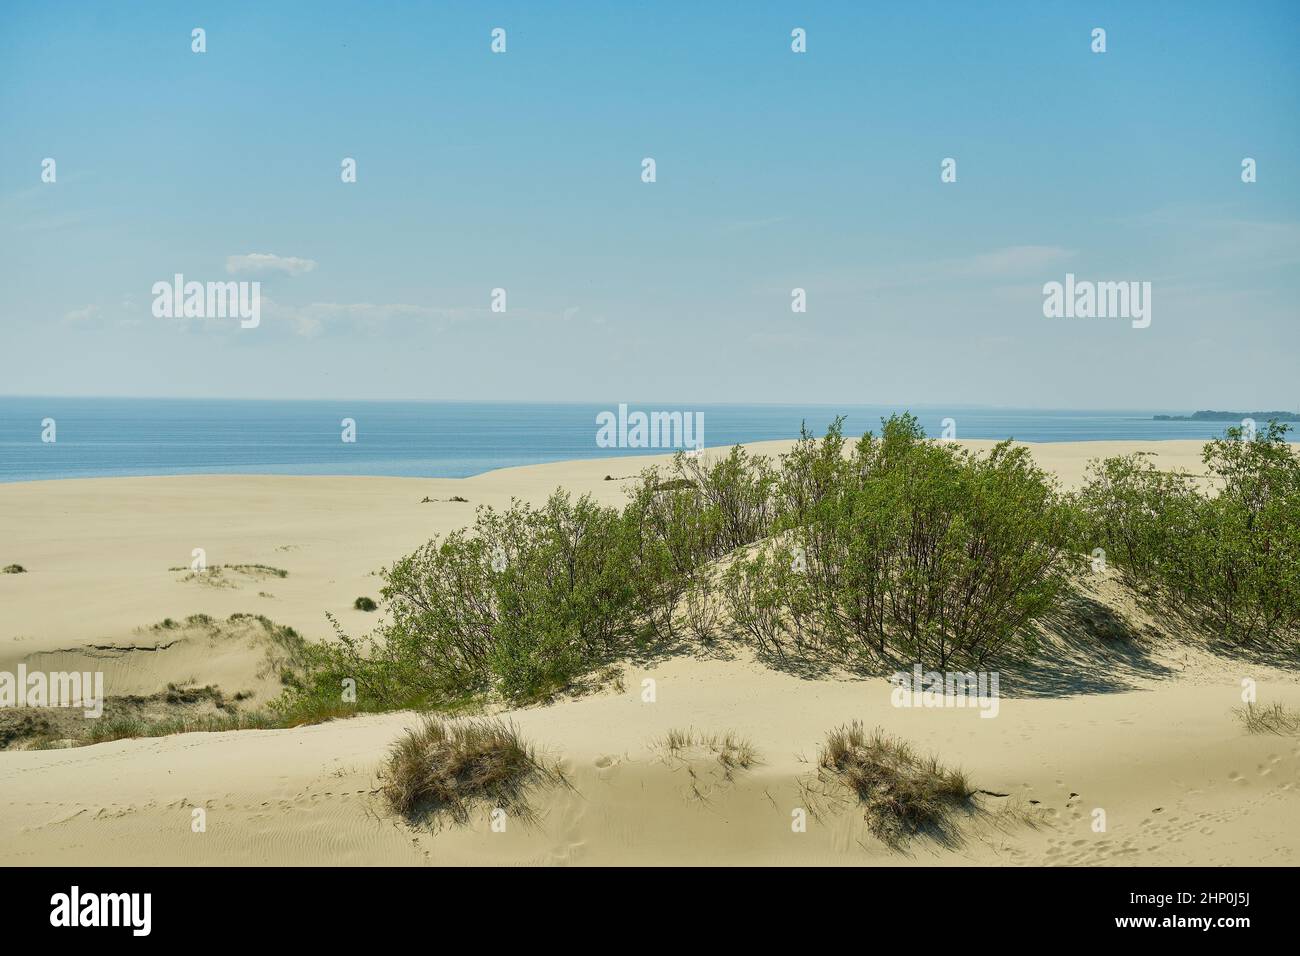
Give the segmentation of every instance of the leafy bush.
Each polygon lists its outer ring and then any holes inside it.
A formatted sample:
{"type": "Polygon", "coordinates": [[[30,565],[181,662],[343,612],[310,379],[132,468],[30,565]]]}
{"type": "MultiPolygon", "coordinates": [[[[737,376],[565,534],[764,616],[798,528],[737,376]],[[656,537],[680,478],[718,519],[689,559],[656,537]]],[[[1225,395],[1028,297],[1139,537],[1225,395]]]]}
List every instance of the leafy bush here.
{"type": "Polygon", "coordinates": [[[718,557],[759,540],[770,532],[775,514],[774,490],[776,477],[767,458],[752,456],[738,444],[732,448],[726,457],[712,462],[704,457],[689,457],[679,452],[673,461],[677,477],[695,487],[692,496],[697,511],[713,532],[709,543],[711,557],[718,557]]]}
{"type": "Polygon", "coordinates": [[[722,588],[732,625],[752,641],[760,652],[786,657],[785,645],[789,635],[789,626],[784,613],[782,578],[779,568],[779,558],[770,548],[760,548],[753,555],[739,558],[727,568],[722,577],[722,588]]]}
{"type": "Polygon", "coordinates": [[[1170,562],[1179,562],[1175,540],[1185,538],[1194,521],[1199,500],[1192,477],[1186,473],[1160,471],[1151,461],[1147,452],[1091,462],[1084,488],[1077,497],[1086,532],[1080,543],[1084,550],[1102,549],[1107,563],[1116,566],[1124,583],[1136,591],[1149,591],[1163,575],[1170,574],[1170,562]]]}
{"type": "Polygon", "coordinates": [[[366,596],[362,596],[355,599],[353,607],[357,610],[368,612],[372,612],[376,610],[378,606],[374,600],[366,596]]]}
{"type": "Polygon", "coordinates": [[[702,644],[712,643],[718,636],[721,619],[719,590],[710,574],[706,570],[692,573],[683,595],[684,620],[690,637],[702,644]]]}
{"type": "Polygon", "coordinates": [[[556,492],[540,510],[515,501],[506,512],[481,506],[473,526],[432,541],[385,570],[383,594],[391,618],[367,639],[358,641],[340,632],[336,645],[316,647],[312,683],[302,692],[335,694],[340,680],[352,677],[365,707],[440,706],[490,689],[516,700],[538,698],[561,688],[624,645],[635,634],[638,585],[630,572],[637,560],[620,512],[598,505],[586,496],[575,501],[565,492],[556,492]]]}
{"type": "Polygon", "coordinates": [[[506,511],[480,506],[473,526],[432,541],[385,570],[383,596],[391,616],[371,637],[356,641],[340,631],[337,644],[312,649],[312,676],[294,690],[308,711],[330,706],[342,681],[354,679],[361,709],[444,705],[489,692],[517,701],[541,698],[634,649],[686,636],[709,641],[725,620],[762,652],[784,656],[814,653],[847,660],[888,653],[920,655],[938,666],[981,663],[1014,642],[1029,621],[1049,607],[1071,571],[1069,509],[1025,451],[1004,443],[983,457],[927,442],[914,416],[888,419],[879,439],[868,433],[847,456],[839,418],[820,440],[807,432],[777,466],[738,447],[718,461],[678,454],[667,467],[642,471],[622,511],[556,491],[540,509],[514,501],[506,511]],[[712,564],[730,558],[722,574],[712,564]]]}
{"type": "Polygon", "coordinates": [[[699,636],[716,621],[712,584],[701,570],[710,561],[770,530],[772,517],[771,470],[766,462],[737,449],[712,465],[679,454],[666,475],[652,468],[642,474],[622,512],[557,490],[540,509],[515,501],[505,512],[481,506],[472,527],[432,541],[385,570],[383,594],[391,618],[371,637],[357,641],[340,632],[337,644],[314,649],[313,677],[296,691],[301,697],[331,698],[342,680],[352,677],[365,707],[434,706],[491,690],[515,701],[540,698],[566,687],[579,676],[647,641],[672,638],[682,598],[690,593],[690,631],[699,636]]]}
{"type": "Polygon", "coordinates": [[[775,608],[800,640],[851,659],[892,651],[944,667],[951,663],[977,667],[1025,637],[1027,624],[1050,608],[1077,568],[1073,512],[1048,475],[1032,463],[1027,450],[1004,442],[985,455],[927,442],[914,416],[896,416],[886,421],[879,440],[868,432],[846,459],[838,421],[820,442],[806,434],[784,460],[779,486],[784,544],[736,567],[736,573],[766,580],[731,587],[741,613],[737,621],[765,645],[775,631],[767,609],[775,608]]]}
{"type": "Polygon", "coordinates": [[[1107,459],[1094,465],[1078,499],[1089,537],[1119,567],[1123,580],[1136,591],[1168,598],[1176,611],[1214,629],[1222,637],[1242,645],[1278,638],[1294,638],[1300,627],[1300,455],[1284,440],[1288,427],[1272,421],[1251,441],[1238,426],[1204,446],[1202,458],[1214,487],[1205,493],[1188,474],[1164,474],[1137,456],[1107,459]]]}

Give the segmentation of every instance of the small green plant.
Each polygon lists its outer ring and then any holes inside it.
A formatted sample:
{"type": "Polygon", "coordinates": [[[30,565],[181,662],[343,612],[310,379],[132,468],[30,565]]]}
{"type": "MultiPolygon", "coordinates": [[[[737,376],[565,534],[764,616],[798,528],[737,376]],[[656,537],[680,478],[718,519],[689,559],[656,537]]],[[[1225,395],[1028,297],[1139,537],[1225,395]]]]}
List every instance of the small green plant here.
{"type": "Polygon", "coordinates": [[[20,564],[11,564],[3,567],[3,573],[10,574],[15,574],[26,573],[26,569],[20,564]]]}
{"type": "Polygon", "coordinates": [[[354,609],[369,612],[375,611],[378,606],[374,600],[365,596],[357,597],[353,605],[354,609]]]}

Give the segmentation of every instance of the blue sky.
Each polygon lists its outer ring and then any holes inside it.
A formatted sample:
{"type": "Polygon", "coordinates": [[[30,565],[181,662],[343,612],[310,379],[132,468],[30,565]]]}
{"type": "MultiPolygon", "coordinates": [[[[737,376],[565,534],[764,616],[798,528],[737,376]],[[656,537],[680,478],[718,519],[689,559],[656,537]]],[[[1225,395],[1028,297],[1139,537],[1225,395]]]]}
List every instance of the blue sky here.
{"type": "Polygon", "coordinates": [[[1051,407],[1259,410],[1300,403],[1300,3],[1278,3],[533,3],[16,3],[0,7],[0,394],[338,398],[987,404],[1051,407]],[[178,272],[195,281],[261,280],[263,324],[153,318],[150,287],[178,272]],[[1042,286],[1070,272],[1082,279],[1151,281],[1153,322],[1044,318],[1042,286]],[[228,260],[273,255],[279,267],[231,276],[228,260]],[[493,287],[507,289],[507,313],[488,311],[493,287]],[[792,28],[807,29],[808,53],[790,52],[792,28]],[[807,289],[808,313],[790,312],[793,287],[807,289]],[[358,160],[358,182],[340,182],[342,158],[358,160]],[[939,182],[944,157],[957,159],[958,182],[939,182]],[[507,30],[506,54],[490,53],[492,28],[507,30]],[[207,30],[207,53],[190,52],[192,28],[207,30]],[[1090,51],[1092,28],[1107,29],[1107,53],[1090,51]],[[1241,183],[1240,162],[1257,160],[1258,183],[1241,183]],[[57,160],[57,183],[40,182],[43,158],[57,160]],[[658,182],[640,181],[645,156],[656,159],[658,182]]]}

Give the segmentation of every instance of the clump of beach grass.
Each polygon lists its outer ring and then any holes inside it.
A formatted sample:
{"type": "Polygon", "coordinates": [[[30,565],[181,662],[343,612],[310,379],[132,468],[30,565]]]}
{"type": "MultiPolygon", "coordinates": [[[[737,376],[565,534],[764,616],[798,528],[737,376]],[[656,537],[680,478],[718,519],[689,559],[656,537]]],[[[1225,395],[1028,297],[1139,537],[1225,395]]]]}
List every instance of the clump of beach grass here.
{"type": "Polygon", "coordinates": [[[473,806],[486,805],[504,810],[511,816],[531,822],[534,815],[527,798],[536,788],[565,782],[560,769],[539,759],[531,745],[522,740],[515,725],[498,719],[480,718],[452,722],[430,715],[419,727],[408,730],[393,746],[383,772],[385,797],[390,807],[411,821],[446,816],[457,823],[466,824],[473,806]]]}
{"type": "Polygon", "coordinates": [[[731,731],[707,735],[692,728],[682,729],[676,728],[670,730],[661,738],[654,742],[654,746],[669,757],[687,761],[694,753],[706,753],[714,756],[728,782],[732,779],[737,771],[748,770],[760,762],[758,752],[749,740],[731,731]]]}
{"type": "Polygon", "coordinates": [[[17,563],[8,565],[3,568],[3,573],[10,574],[26,573],[26,568],[17,563]]]}
{"type": "Polygon", "coordinates": [[[1250,702],[1244,707],[1233,710],[1250,734],[1260,734],[1288,735],[1300,733],[1300,711],[1291,710],[1276,702],[1268,706],[1259,706],[1250,702]]]}
{"type": "Polygon", "coordinates": [[[868,734],[860,722],[855,721],[830,731],[818,758],[818,777],[823,783],[848,788],[864,810],[869,831],[889,845],[897,846],[913,835],[928,832],[942,839],[951,837],[951,817],[958,811],[973,809],[972,798],[974,791],[963,771],[943,767],[934,756],[922,757],[905,742],[886,736],[879,727],[868,734]]]}
{"type": "Polygon", "coordinates": [[[289,572],[283,569],[258,563],[249,563],[245,564],[236,564],[216,565],[215,569],[228,570],[251,575],[266,575],[281,578],[287,577],[289,572]]]}
{"type": "Polygon", "coordinates": [[[178,566],[169,568],[170,572],[186,572],[182,582],[193,581],[210,587],[227,588],[234,588],[239,586],[236,582],[229,579],[228,575],[233,574],[241,575],[259,581],[269,577],[286,578],[290,572],[284,569],[258,563],[246,563],[242,564],[214,564],[202,569],[178,566]]]}
{"type": "Polygon", "coordinates": [[[215,733],[239,730],[275,729],[278,725],[273,717],[258,711],[222,713],[195,715],[181,715],[153,720],[134,715],[123,714],[94,721],[81,744],[90,745],[125,739],[154,738],[187,733],[215,733]]]}

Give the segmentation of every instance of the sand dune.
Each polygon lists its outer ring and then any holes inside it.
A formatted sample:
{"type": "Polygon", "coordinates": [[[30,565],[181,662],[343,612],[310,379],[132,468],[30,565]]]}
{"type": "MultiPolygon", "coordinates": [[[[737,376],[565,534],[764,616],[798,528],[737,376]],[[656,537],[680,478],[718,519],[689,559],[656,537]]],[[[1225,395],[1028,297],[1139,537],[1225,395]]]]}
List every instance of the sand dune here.
{"type": "MultiPolygon", "coordinates": [[[[686,863],[929,864],[1003,863],[1295,864],[1300,846],[1294,823],[1300,798],[1300,740],[1246,735],[1231,713],[1237,690],[1230,681],[1064,699],[1006,700],[996,721],[963,710],[901,711],[891,706],[886,682],[809,682],[747,662],[678,660],[626,675],[626,690],[512,714],[526,736],[562,762],[573,784],[538,797],[539,823],[493,832],[483,811],[466,827],[448,826],[436,832],[411,829],[388,813],[377,793],[379,760],[393,739],[416,719],[410,714],[370,716],[291,730],[192,734],[58,751],[6,753],[1,761],[0,859],[7,863],[266,864],[686,863]],[[951,850],[918,840],[904,852],[891,851],[867,835],[860,814],[848,809],[792,833],[792,810],[807,806],[801,790],[825,730],[851,717],[878,724],[964,767],[978,787],[1012,796],[980,799],[989,815],[964,823],[965,844],[951,850]],[[653,743],[670,729],[687,726],[744,733],[758,748],[762,763],[728,783],[699,761],[694,783],[681,763],[666,761],[653,743]],[[659,685],[656,704],[640,703],[640,681],[649,675],[659,685]],[[206,810],[206,833],[190,832],[194,807],[206,810]],[[1107,833],[1092,832],[1094,809],[1107,812],[1107,833]]],[[[1300,688],[1281,682],[1262,686],[1261,695],[1300,705],[1300,688]]]]}
{"type": "MultiPolygon", "coordinates": [[[[1234,714],[1243,677],[1258,680],[1260,700],[1300,707],[1298,672],[1272,663],[1221,657],[1174,639],[1104,582],[1088,600],[1112,613],[1128,633],[1113,648],[1080,648],[1067,626],[1049,636],[1051,669],[1005,680],[997,720],[970,709],[899,709],[886,679],[803,678],[765,666],[742,651],[624,666],[620,680],[581,698],[508,712],[526,738],[563,765],[570,783],[536,795],[537,824],[512,821],[495,833],[481,810],[464,826],[413,829],[384,808],[378,772],[387,748],[418,716],[408,713],[368,716],[288,730],[188,734],[67,749],[0,752],[0,862],[8,864],[715,864],[948,865],[1004,863],[1295,864],[1300,846],[1300,738],[1248,734],[1234,714]],[[792,812],[809,808],[806,790],[825,731],[854,718],[878,726],[965,770],[982,794],[955,847],[920,839],[897,851],[868,835],[860,812],[848,804],[792,831],[792,812]],[[671,730],[687,728],[709,734],[733,731],[753,742],[761,762],[728,778],[707,752],[672,760],[655,743],[671,730]],[[643,701],[644,680],[654,680],[655,702],[643,701]],[[205,830],[194,833],[195,808],[204,810],[205,830]],[[1094,830],[1097,809],[1105,812],[1106,832],[1094,830]]],[[[357,595],[379,596],[378,569],[431,537],[471,521],[476,504],[507,505],[512,496],[537,501],[558,486],[621,503],[627,478],[654,459],[604,460],[511,468],[464,480],[215,476],[79,480],[0,485],[1,563],[21,562],[29,573],[0,576],[0,670],[94,666],[105,672],[108,694],[150,694],[174,682],[210,683],[267,697],[275,692],[275,651],[253,627],[217,630],[183,623],[189,615],[262,614],[311,638],[328,637],[327,610],[355,634],[377,619],[351,607],[357,595]],[[182,570],[201,546],[210,565],[266,565],[287,575],[232,571],[223,587],[200,583],[182,570]],[[181,623],[173,630],[155,628],[165,617],[181,623]]],[[[1030,446],[1040,462],[1074,486],[1089,458],[1141,449],[1157,451],[1161,465],[1199,470],[1199,442],[1107,443],[1030,446]]],[[[764,443],[753,449],[773,453],[789,443],[764,443]]]]}

